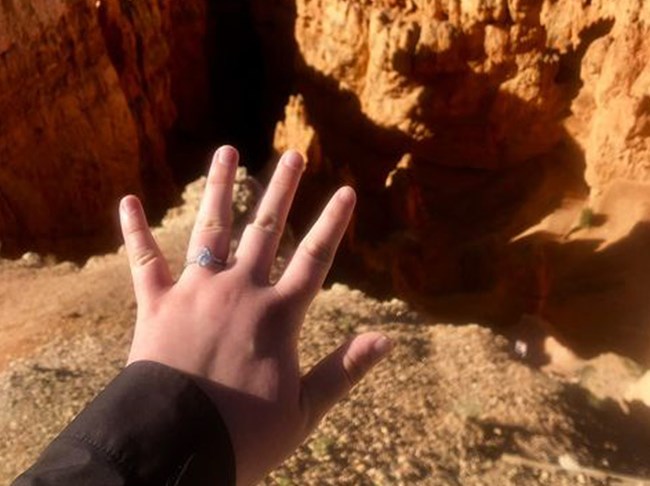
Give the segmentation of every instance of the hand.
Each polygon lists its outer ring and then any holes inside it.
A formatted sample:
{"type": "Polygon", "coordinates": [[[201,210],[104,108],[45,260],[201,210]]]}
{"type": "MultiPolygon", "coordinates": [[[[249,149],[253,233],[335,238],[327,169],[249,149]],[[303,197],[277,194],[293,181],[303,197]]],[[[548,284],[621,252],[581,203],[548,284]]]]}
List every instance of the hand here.
{"type": "Polygon", "coordinates": [[[298,447],[324,416],[391,348],[390,340],[378,333],[367,333],[354,338],[326,357],[304,376],[300,374],[297,344],[302,323],[308,307],[322,285],[352,214],[356,198],[352,188],[344,187],[336,192],[297,249],[283,276],[274,286],[269,283],[269,274],[303,168],[303,160],[297,152],[289,151],[282,156],[252,223],[247,226],[235,255],[229,260],[232,188],[239,156],[234,148],[225,145],[216,152],[187,252],[188,259],[195,258],[202,248],[209,247],[216,258],[226,263],[222,268],[202,267],[197,264],[187,266],[177,282],[173,281],[167,264],[148,227],[142,207],[135,196],[125,196],[120,205],[121,223],[138,306],[135,332],[128,363],[140,360],[156,361],[193,375],[216,405],[230,432],[236,457],[238,485],[248,485],[259,481],[298,447]]]}

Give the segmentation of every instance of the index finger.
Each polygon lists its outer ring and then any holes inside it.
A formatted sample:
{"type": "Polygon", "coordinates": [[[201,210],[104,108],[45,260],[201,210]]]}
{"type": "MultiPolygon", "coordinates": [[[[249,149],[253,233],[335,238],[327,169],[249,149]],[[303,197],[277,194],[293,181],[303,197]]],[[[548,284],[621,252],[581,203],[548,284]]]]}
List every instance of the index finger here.
{"type": "Polygon", "coordinates": [[[276,290],[282,295],[289,297],[297,296],[307,304],[311,301],[321,287],[333,262],[336,251],[351,219],[356,201],[355,191],[349,187],[343,187],[336,192],[306,236],[302,240],[284,274],[276,285],[276,290]]]}
{"type": "Polygon", "coordinates": [[[120,202],[120,220],[125,246],[129,261],[137,301],[141,303],[160,292],[172,284],[172,278],[167,263],[160,250],[150,230],[142,207],[139,200],[134,196],[127,196],[120,202]]]}

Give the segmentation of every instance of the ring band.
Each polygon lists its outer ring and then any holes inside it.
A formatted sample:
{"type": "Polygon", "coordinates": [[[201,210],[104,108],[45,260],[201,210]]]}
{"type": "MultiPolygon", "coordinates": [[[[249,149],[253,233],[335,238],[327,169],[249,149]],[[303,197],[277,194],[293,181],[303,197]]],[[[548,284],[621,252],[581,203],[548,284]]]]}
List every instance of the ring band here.
{"type": "Polygon", "coordinates": [[[208,247],[202,247],[195,258],[189,259],[185,262],[184,267],[194,264],[196,264],[200,267],[205,268],[210,268],[219,270],[224,268],[226,266],[226,262],[220,259],[216,258],[208,247]]]}

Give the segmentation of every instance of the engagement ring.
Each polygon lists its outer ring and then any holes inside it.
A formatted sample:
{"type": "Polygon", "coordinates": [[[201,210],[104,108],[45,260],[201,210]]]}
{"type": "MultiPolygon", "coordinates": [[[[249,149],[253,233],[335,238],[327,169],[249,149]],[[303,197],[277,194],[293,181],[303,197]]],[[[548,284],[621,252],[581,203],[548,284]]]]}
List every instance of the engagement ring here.
{"type": "Polygon", "coordinates": [[[184,267],[186,267],[192,264],[198,264],[200,267],[205,268],[222,269],[226,266],[226,262],[220,259],[216,258],[208,247],[203,247],[199,252],[195,258],[186,260],[184,267]]]}

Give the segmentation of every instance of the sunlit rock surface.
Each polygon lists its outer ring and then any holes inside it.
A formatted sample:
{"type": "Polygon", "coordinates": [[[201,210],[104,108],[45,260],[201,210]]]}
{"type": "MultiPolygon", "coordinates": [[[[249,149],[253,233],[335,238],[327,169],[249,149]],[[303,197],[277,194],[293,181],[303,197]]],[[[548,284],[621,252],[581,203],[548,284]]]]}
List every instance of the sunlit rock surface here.
{"type": "MultiPolygon", "coordinates": [[[[648,189],[650,132],[650,73],[647,63],[650,5],[642,1],[417,1],[351,2],[339,0],[299,0],[295,1],[296,85],[300,96],[292,98],[276,134],[276,147],[309,147],[311,160],[303,200],[306,206],[322,184],[352,183],[361,195],[356,219],[347,245],[348,263],[435,311],[437,315],[515,323],[525,314],[544,316],[560,335],[587,355],[611,347],[642,360],[650,360],[650,311],[638,290],[649,286],[650,263],[642,249],[650,246],[648,189]]],[[[313,209],[297,210],[296,221],[308,222],[313,209]]]]}

